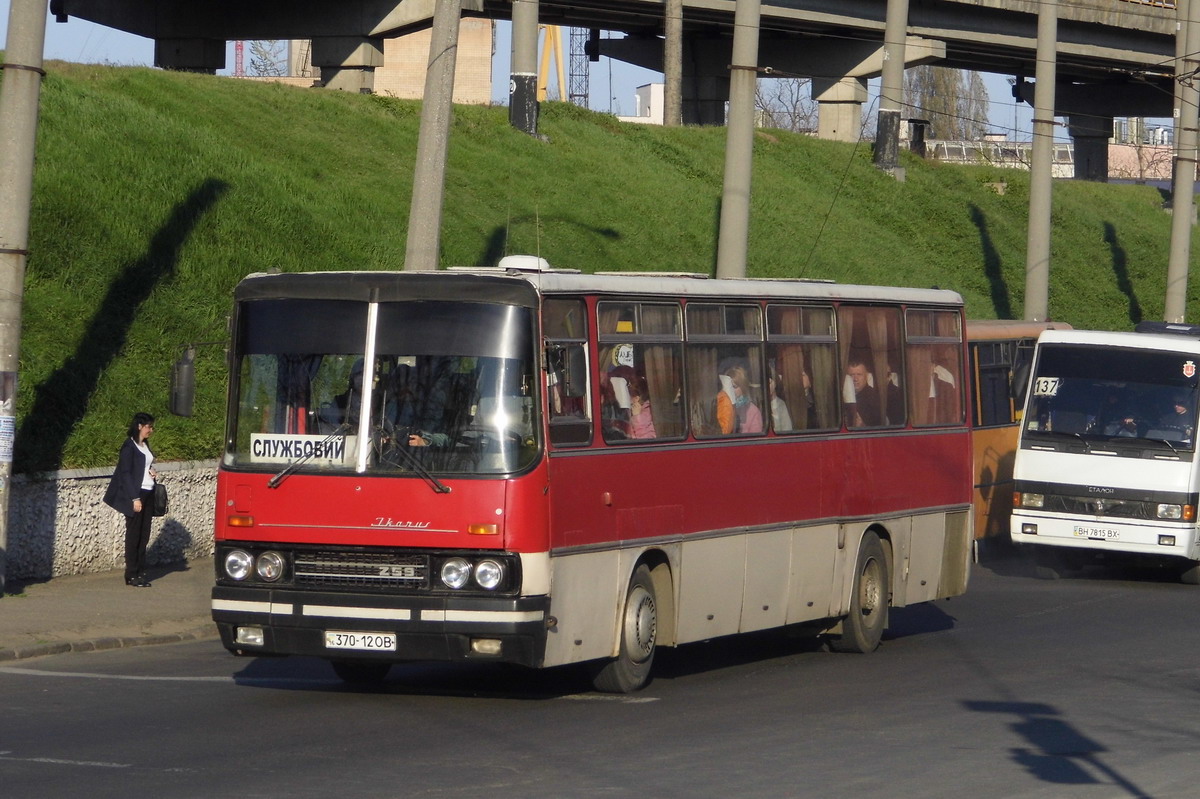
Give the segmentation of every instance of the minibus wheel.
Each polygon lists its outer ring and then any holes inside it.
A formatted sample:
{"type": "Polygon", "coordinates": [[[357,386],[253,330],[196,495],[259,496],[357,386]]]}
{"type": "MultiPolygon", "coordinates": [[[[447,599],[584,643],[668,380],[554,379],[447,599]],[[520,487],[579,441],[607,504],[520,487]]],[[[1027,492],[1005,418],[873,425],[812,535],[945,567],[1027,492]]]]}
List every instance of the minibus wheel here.
{"type": "Polygon", "coordinates": [[[868,653],[877,649],[887,624],[890,584],[887,561],[883,546],[876,533],[867,532],[862,539],[856,564],[854,585],[852,590],[849,613],[842,623],[842,634],[829,638],[829,648],[837,652],[868,653]]]}
{"type": "Polygon", "coordinates": [[[601,662],[593,673],[593,686],[599,691],[609,693],[627,693],[635,691],[644,686],[648,680],[656,649],[657,621],[657,607],[654,587],[649,568],[646,564],[640,564],[631,578],[627,592],[620,623],[620,650],[617,658],[601,662]]]}

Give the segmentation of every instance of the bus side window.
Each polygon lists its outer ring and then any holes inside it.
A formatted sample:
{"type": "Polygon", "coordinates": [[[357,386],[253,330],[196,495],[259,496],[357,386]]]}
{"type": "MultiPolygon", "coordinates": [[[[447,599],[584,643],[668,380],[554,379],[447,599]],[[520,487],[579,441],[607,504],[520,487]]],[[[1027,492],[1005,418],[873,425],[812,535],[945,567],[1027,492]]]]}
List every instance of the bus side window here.
{"type": "Polygon", "coordinates": [[[768,403],[775,433],[838,428],[840,422],[839,399],[840,384],[835,347],[834,316],[832,307],[815,306],[770,305],[768,309],[768,403]]]}
{"type": "Polygon", "coordinates": [[[843,306],[838,309],[838,341],[840,358],[844,372],[842,391],[847,428],[901,426],[906,422],[903,375],[903,359],[900,344],[900,310],[892,308],[843,306]]]}
{"type": "Polygon", "coordinates": [[[957,312],[919,309],[909,309],[906,314],[906,335],[907,339],[906,362],[912,424],[919,426],[957,424],[963,420],[962,384],[959,354],[961,343],[960,321],[957,312]]]}
{"type": "Polygon", "coordinates": [[[547,397],[549,437],[551,444],[558,446],[585,445],[591,443],[592,433],[588,387],[586,345],[586,316],[584,303],[579,299],[555,298],[545,300],[543,311],[543,329],[545,337],[546,393],[547,397]]]}

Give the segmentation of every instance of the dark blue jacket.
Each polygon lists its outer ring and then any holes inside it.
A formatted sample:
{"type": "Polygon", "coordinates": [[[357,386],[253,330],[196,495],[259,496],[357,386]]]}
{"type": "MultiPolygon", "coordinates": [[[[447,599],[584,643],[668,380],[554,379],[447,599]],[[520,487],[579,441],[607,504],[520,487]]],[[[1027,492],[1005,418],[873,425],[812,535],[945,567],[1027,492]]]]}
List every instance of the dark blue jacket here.
{"type": "Polygon", "coordinates": [[[117,465],[103,499],[106,504],[126,516],[134,515],[133,501],[140,498],[142,480],[145,474],[146,458],[131,438],[127,438],[121,448],[117,465]]]}

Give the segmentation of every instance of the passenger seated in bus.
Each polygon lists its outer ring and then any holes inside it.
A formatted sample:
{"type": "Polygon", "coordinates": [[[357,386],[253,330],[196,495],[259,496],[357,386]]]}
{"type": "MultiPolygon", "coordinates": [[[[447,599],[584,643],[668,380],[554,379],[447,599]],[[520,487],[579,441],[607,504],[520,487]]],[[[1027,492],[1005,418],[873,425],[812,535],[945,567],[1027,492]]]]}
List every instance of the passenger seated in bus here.
{"type": "MultiPolygon", "coordinates": [[[[781,376],[773,375],[768,378],[769,405],[773,428],[777,432],[786,432],[794,429],[790,413],[784,400],[777,393],[778,384],[782,382],[781,376]]],[[[803,374],[806,385],[806,397],[810,394],[807,374],[803,374]]]]}
{"type": "Polygon", "coordinates": [[[874,385],[873,375],[861,359],[851,358],[846,367],[846,380],[843,387],[843,402],[845,406],[846,423],[847,427],[877,427],[882,425],[882,415],[878,393],[874,385]]]}
{"type": "Polygon", "coordinates": [[[736,416],[734,408],[734,392],[732,379],[728,374],[719,375],[719,383],[720,387],[714,400],[715,408],[715,415],[719,432],[724,435],[734,434],[736,427],[736,416]]]}
{"type": "Polygon", "coordinates": [[[628,384],[629,397],[630,401],[629,419],[630,437],[636,439],[648,439],[656,437],[648,389],[644,377],[637,377],[628,384]]]}
{"type": "Polygon", "coordinates": [[[905,410],[903,392],[901,388],[899,373],[889,365],[885,387],[886,412],[881,411],[880,415],[883,424],[894,425],[903,425],[905,421],[905,410]]]}
{"type": "Polygon", "coordinates": [[[631,395],[630,386],[637,379],[633,368],[634,358],[632,345],[623,344],[613,348],[607,368],[600,376],[601,410],[602,431],[606,441],[627,439],[632,437],[631,422],[631,395]]]}
{"type": "Polygon", "coordinates": [[[764,431],[763,418],[760,410],[753,400],[751,394],[749,380],[745,369],[741,366],[735,366],[726,371],[733,388],[733,405],[735,413],[737,432],[741,434],[760,434],[764,431]]]}

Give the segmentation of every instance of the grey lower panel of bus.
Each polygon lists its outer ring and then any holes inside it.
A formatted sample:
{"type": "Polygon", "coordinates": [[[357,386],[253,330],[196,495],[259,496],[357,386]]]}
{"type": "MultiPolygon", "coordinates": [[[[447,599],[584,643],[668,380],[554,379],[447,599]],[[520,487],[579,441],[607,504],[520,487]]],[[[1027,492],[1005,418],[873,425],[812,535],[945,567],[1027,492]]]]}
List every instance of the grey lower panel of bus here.
{"type": "Polygon", "coordinates": [[[552,554],[553,613],[557,623],[547,640],[546,666],[615,656],[619,650],[619,616],[631,574],[649,551],[660,553],[666,564],[654,571],[660,645],[668,646],[789,625],[828,621],[830,629],[849,609],[859,545],[865,532],[872,529],[880,536],[889,555],[892,606],[898,607],[961,594],[966,588],[970,568],[972,520],[970,507],[908,515],[767,529],[731,531],[699,538],[679,537],[657,541],[625,542],[619,547],[552,554]]]}
{"type": "Polygon", "coordinates": [[[335,659],[402,661],[487,660],[536,667],[542,666],[546,636],[547,597],[427,597],[321,592],[302,592],[252,587],[215,586],[212,592],[212,612],[224,646],[235,653],[250,655],[304,655],[335,659]],[[397,635],[397,651],[387,652],[329,649],[325,642],[325,631],[392,633],[397,635]],[[262,646],[239,644],[235,638],[238,626],[253,626],[263,630],[262,646]],[[470,643],[473,637],[500,640],[500,654],[490,656],[473,652],[470,643]]]}

